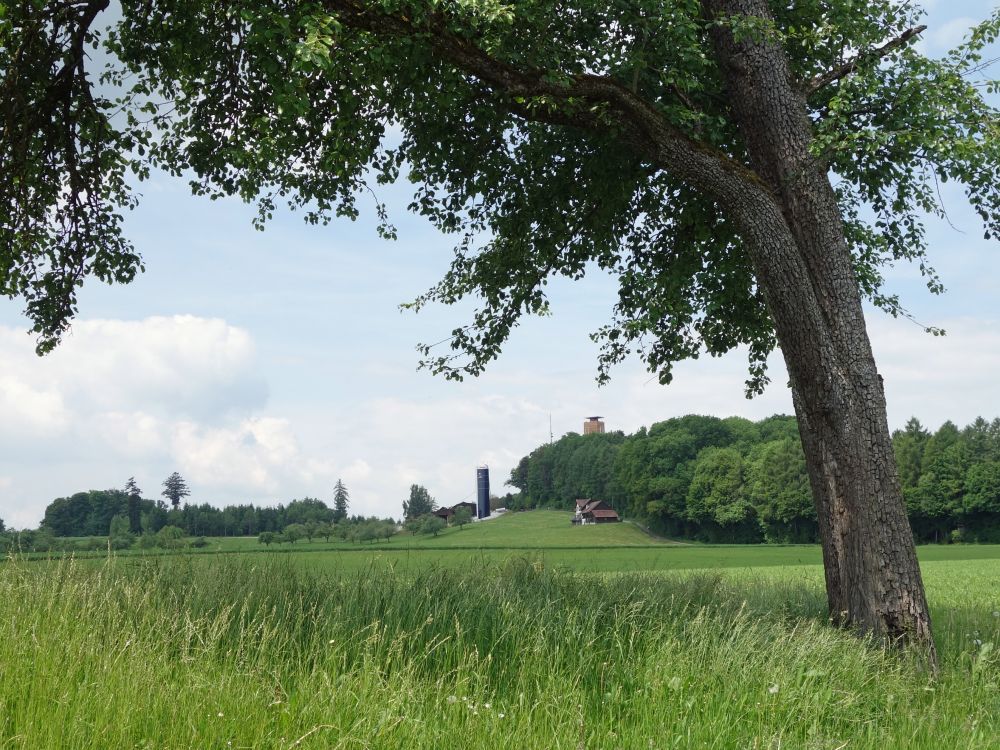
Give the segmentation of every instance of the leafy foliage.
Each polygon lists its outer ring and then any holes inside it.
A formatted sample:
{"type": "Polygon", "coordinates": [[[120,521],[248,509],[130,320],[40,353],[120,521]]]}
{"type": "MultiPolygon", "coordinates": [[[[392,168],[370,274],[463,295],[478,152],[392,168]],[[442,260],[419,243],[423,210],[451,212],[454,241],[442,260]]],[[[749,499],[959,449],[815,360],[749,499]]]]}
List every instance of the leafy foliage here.
{"type": "MultiPolygon", "coordinates": [[[[997,113],[982,94],[996,91],[983,54],[1000,31],[1000,11],[973,28],[963,44],[940,60],[927,59],[913,46],[921,11],[903,0],[772,3],[773,24],[738,16],[710,22],[698,1],[650,2],[439,0],[209,2],[205,0],[127,0],[103,40],[90,28],[106,0],[82,3],[24,3],[10,7],[0,22],[4,129],[0,141],[5,167],[0,196],[14,220],[0,232],[0,293],[24,298],[42,350],[52,347],[76,310],[76,288],[86,276],[125,282],[142,266],[121,233],[119,212],[134,205],[126,184],[127,170],[145,178],[153,167],[189,177],[193,192],[211,197],[234,195],[256,203],[261,226],[284,201],[314,223],[360,214],[360,198],[403,176],[416,185],[410,209],[455,239],[455,257],[443,280],[408,306],[478,300],[471,322],[452,331],[445,354],[421,345],[424,367],[451,378],[480,374],[525,314],[548,314],[546,284],[554,275],[575,278],[597,271],[619,280],[619,298],[608,324],[593,333],[601,345],[599,377],[634,352],[666,383],[676,361],[747,346],[750,358],[749,394],[761,390],[775,335],[741,237],[722,206],[643,148],[620,102],[636,102],[658,127],[740,171],[748,162],[708,39],[712,24],[731,24],[739,34],[764,34],[782,46],[814,127],[813,152],[836,177],[842,214],[862,293],[895,316],[907,312],[881,275],[884,264],[909,259],[918,265],[933,293],[943,288],[929,263],[921,216],[944,213],[936,185],[946,180],[960,183],[991,237],[1000,229],[1000,139],[996,138],[997,113]],[[99,97],[84,67],[83,44],[101,43],[112,59],[99,97]]],[[[383,236],[396,236],[383,206],[375,199],[383,236]]]]}
{"type": "Polygon", "coordinates": [[[409,520],[421,517],[430,514],[436,509],[436,504],[426,488],[420,485],[415,484],[410,487],[409,499],[403,502],[403,515],[405,520],[409,520]]]}
{"type": "Polygon", "coordinates": [[[338,478],[334,491],[334,507],[333,522],[340,522],[347,518],[347,514],[349,505],[349,494],[343,482],[338,478]]]}
{"type": "MultiPolygon", "coordinates": [[[[814,542],[819,532],[807,470],[795,418],[777,415],[755,423],[744,419],[690,415],[659,422],[628,436],[618,433],[580,436],[571,432],[552,444],[543,445],[521,460],[507,483],[519,489],[518,507],[552,507],[570,510],[576,498],[586,497],[608,501],[620,512],[667,534],[717,542],[814,542]]],[[[931,436],[914,418],[892,436],[900,462],[908,513],[916,538],[921,541],[949,541],[956,530],[960,539],[990,541],[1000,538],[1000,418],[990,422],[980,418],[962,431],[948,421],[931,436]]]]}
{"type": "Polygon", "coordinates": [[[161,494],[169,500],[174,509],[178,508],[182,499],[190,495],[190,491],[183,477],[178,472],[174,472],[163,481],[164,489],[161,494]]]}

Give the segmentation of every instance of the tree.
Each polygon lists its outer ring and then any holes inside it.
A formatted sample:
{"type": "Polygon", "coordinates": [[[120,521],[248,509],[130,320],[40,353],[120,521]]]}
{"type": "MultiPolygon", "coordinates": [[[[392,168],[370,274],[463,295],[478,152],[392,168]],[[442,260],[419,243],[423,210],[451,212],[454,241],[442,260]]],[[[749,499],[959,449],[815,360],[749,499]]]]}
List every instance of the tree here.
{"type": "Polygon", "coordinates": [[[164,489],[161,494],[168,499],[169,499],[174,510],[178,509],[182,498],[190,496],[190,492],[185,481],[178,472],[173,472],[163,483],[164,489]]]}
{"type": "Polygon", "coordinates": [[[676,361],[746,345],[750,352],[749,393],[764,387],[766,355],[780,345],[787,366],[822,539],[829,608],[834,620],[866,632],[931,643],[930,623],[885,416],[885,398],[865,327],[862,298],[898,316],[906,311],[883,287],[882,263],[916,260],[933,292],[942,288],[928,262],[919,212],[941,210],[936,181],[959,181],[990,235],[1000,233],[1000,163],[992,130],[997,116],[977,88],[983,48],[998,36],[997,13],[943,60],[929,60],[917,51],[919,9],[904,0],[780,3],[763,0],[705,0],[683,3],[499,0],[324,0],[312,3],[217,3],[206,0],[123,0],[105,44],[121,97],[95,95],[84,50],[98,39],[92,28],[108,0],[9,4],[1,22],[14,38],[0,49],[2,108],[0,202],[9,218],[0,229],[0,293],[23,299],[41,352],[53,348],[77,308],[77,290],[86,276],[127,283],[141,267],[141,258],[121,234],[121,209],[135,204],[126,173],[146,177],[153,166],[192,174],[198,194],[260,196],[258,224],[267,221],[280,197],[303,209],[311,223],[358,213],[356,199],[369,181],[393,182],[404,167],[418,187],[411,208],[461,240],[446,278],[411,305],[481,299],[471,323],[455,329],[444,354],[424,346],[425,366],[452,379],[478,374],[494,359],[522,315],[547,311],[544,286],[552,275],[579,277],[593,264],[619,277],[620,292],[612,321],[593,335],[602,343],[599,377],[633,351],[667,384],[676,361]]]}
{"type": "Polygon", "coordinates": [[[142,531],[141,520],[141,491],[136,482],[134,477],[130,477],[125,487],[125,493],[128,497],[127,506],[127,514],[130,526],[129,531],[133,534],[137,534],[142,531]]]}
{"type": "Polygon", "coordinates": [[[779,542],[814,542],[816,537],[816,514],[811,495],[808,475],[800,441],[791,437],[764,443],[753,450],[747,477],[747,497],[755,508],[767,540],[779,542]]]}
{"type": "Polygon", "coordinates": [[[114,549],[126,549],[132,546],[135,540],[135,536],[131,531],[130,521],[127,515],[117,515],[111,521],[109,526],[108,537],[114,549]]]}
{"type": "Polygon", "coordinates": [[[347,518],[349,503],[349,494],[343,482],[338,477],[334,490],[334,523],[339,523],[347,518]]]}
{"type": "Polygon", "coordinates": [[[162,548],[167,549],[173,549],[180,548],[183,544],[185,536],[184,530],[177,526],[167,525],[160,529],[156,535],[157,545],[162,548]]]}
{"type": "Polygon", "coordinates": [[[454,513],[451,519],[451,523],[459,527],[460,528],[471,522],[472,518],[471,512],[469,508],[461,505],[454,513]]]}
{"type": "Polygon", "coordinates": [[[755,536],[756,528],[753,506],[748,502],[743,489],[743,460],[739,452],[733,448],[708,447],[699,452],[688,493],[686,512],[692,519],[703,521],[710,521],[712,526],[718,527],[720,531],[709,536],[712,541],[730,541],[729,535],[736,533],[739,537],[738,527],[743,526],[742,534],[755,536]]]}
{"type": "Polygon", "coordinates": [[[432,513],[436,509],[436,504],[425,487],[413,483],[410,488],[409,499],[402,503],[404,519],[408,520],[416,518],[432,513]]]}
{"type": "Polygon", "coordinates": [[[267,546],[275,542],[277,536],[274,532],[267,531],[261,532],[258,536],[258,542],[267,546]]]}
{"type": "Polygon", "coordinates": [[[379,522],[379,532],[380,538],[383,538],[387,542],[397,533],[398,529],[396,523],[390,519],[379,522]]]}
{"type": "Polygon", "coordinates": [[[424,519],[419,528],[420,533],[436,536],[445,529],[446,525],[445,521],[439,517],[432,515],[427,515],[424,519]]]}
{"type": "Polygon", "coordinates": [[[324,522],[317,525],[315,532],[317,536],[323,537],[326,542],[329,542],[331,537],[335,534],[335,525],[324,522]]]}
{"type": "Polygon", "coordinates": [[[306,536],[306,527],[302,524],[293,523],[285,527],[282,533],[283,536],[286,541],[293,543],[306,536]]]}

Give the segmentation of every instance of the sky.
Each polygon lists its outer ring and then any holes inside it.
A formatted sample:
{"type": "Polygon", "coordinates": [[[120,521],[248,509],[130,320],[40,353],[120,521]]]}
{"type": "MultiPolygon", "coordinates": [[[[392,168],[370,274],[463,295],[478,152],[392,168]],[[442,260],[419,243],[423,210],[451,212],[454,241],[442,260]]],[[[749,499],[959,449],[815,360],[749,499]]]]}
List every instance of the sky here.
{"type": "MultiPolygon", "coordinates": [[[[468,319],[469,307],[434,307],[413,315],[398,308],[440,279],[451,257],[451,241],[405,210],[413,188],[406,184],[378,189],[400,233],[397,242],[379,240],[370,209],[356,223],[341,219],[326,227],[307,226],[297,214],[279,213],[263,233],[251,229],[252,208],[237,202],[192,198],[184,181],[157,174],[141,186],[141,206],[127,218],[126,232],[144,257],[147,271],[129,286],[84,285],[78,319],[63,344],[47,357],[36,357],[19,301],[0,300],[0,517],[12,528],[36,527],[49,501],[81,490],[119,488],[133,475],[147,498],[159,497],[165,477],[178,470],[190,484],[192,502],[273,504],[307,496],[330,500],[338,477],[349,487],[352,513],[399,517],[411,483],[423,484],[440,504],[452,504],[475,494],[475,467],[488,464],[497,495],[518,460],[550,437],[581,430],[585,416],[603,414],[608,429],[628,431],[686,413],[755,418],[793,411],[779,354],[771,358],[772,386],[752,401],[744,398],[745,353],[681,363],[671,386],[660,386],[636,359],[617,367],[609,386],[596,386],[597,347],[587,336],[608,320],[617,292],[611,279],[596,273],[577,283],[559,279],[549,285],[553,315],[524,321],[486,375],[457,384],[417,370],[416,343],[439,341],[468,319]]],[[[885,380],[890,427],[900,427],[913,415],[930,427],[1000,416],[1000,246],[983,240],[980,225],[951,183],[943,194],[950,222],[929,221],[930,255],[948,290],[942,297],[928,294],[915,268],[901,266],[888,271],[889,285],[922,323],[946,328],[946,337],[929,337],[919,326],[869,310],[868,323],[877,362],[885,380]]],[[[926,2],[929,28],[920,43],[929,55],[943,52],[992,9],[992,2],[926,2]]]]}

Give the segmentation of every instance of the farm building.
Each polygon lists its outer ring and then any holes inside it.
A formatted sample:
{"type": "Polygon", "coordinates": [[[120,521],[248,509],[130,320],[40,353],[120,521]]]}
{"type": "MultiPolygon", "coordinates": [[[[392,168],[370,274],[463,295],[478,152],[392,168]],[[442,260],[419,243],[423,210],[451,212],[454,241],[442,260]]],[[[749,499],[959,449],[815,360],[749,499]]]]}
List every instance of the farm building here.
{"type": "Polygon", "coordinates": [[[588,499],[578,499],[572,523],[585,525],[601,523],[613,523],[621,520],[616,511],[604,501],[588,499]]]}
{"type": "Polygon", "coordinates": [[[436,509],[433,514],[449,523],[454,515],[460,508],[464,508],[468,509],[472,518],[476,518],[476,504],[469,502],[460,502],[450,507],[444,507],[436,509]]]}

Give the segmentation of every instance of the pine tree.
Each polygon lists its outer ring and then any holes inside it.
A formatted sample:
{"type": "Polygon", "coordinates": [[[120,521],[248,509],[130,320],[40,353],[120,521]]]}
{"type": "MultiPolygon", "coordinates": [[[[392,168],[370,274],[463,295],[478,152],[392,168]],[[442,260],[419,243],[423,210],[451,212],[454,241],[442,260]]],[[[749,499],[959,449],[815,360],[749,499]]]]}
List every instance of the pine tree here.
{"type": "Polygon", "coordinates": [[[179,473],[173,472],[163,483],[164,489],[161,494],[170,500],[173,508],[175,509],[179,508],[181,499],[190,495],[190,492],[186,483],[179,473]]]}
{"type": "Polygon", "coordinates": [[[129,529],[131,533],[136,534],[141,533],[141,515],[140,510],[141,496],[141,492],[134,477],[130,477],[125,487],[125,492],[128,496],[127,505],[127,515],[129,522],[129,529]]]}
{"type": "Polygon", "coordinates": [[[346,519],[349,505],[349,494],[341,479],[338,478],[335,486],[334,495],[334,522],[339,523],[346,519]]]}

